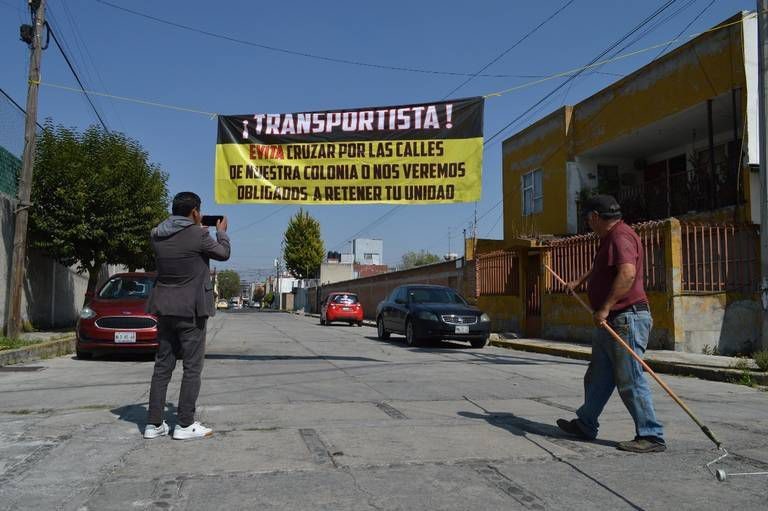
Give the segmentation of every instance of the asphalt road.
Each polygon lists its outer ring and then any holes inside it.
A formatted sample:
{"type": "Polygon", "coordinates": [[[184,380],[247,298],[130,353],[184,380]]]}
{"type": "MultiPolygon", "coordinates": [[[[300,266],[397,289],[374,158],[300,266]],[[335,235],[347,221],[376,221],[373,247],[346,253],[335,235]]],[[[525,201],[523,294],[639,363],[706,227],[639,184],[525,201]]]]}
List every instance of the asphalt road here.
{"type": "MultiPolygon", "coordinates": [[[[319,326],[317,319],[270,312],[223,312],[211,321],[198,417],[216,430],[212,439],[185,442],[142,438],[152,364],[149,358],[112,358],[82,361],[68,356],[26,365],[26,370],[0,371],[0,509],[123,510],[127,509],[390,510],[481,510],[766,509],[768,505],[768,476],[734,477],[719,484],[702,466],[715,456],[710,443],[686,415],[654,385],[658,414],[666,426],[670,449],[665,454],[635,455],[617,451],[613,443],[633,437],[633,423],[616,395],[603,415],[601,436],[597,442],[580,442],[563,437],[553,425],[557,417],[570,417],[581,400],[581,379],[586,368],[583,362],[489,347],[478,351],[454,342],[409,349],[397,335],[388,342],[377,341],[373,327],[319,326]]],[[[731,472],[768,470],[768,394],[737,385],[670,377],[666,378],[735,453],[721,467],[731,472]]],[[[169,390],[169,417],[173,413],[180,377],[177,373],[169,390]]]]}

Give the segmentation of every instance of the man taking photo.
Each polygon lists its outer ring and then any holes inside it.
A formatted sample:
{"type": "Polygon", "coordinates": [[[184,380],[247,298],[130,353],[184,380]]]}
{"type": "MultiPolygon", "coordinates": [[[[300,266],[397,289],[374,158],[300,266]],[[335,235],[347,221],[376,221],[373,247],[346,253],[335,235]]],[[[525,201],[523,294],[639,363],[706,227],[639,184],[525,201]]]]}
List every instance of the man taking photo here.
{"type": "Polygon", "coordinates": [[[569,421],[560,418],[556,424],[565,432],[584,439],[592,440],[596,438],[599,426],[598,419],[615,388],[634,420],[636,436],[633,440],[619,443],[617,449],[638,453],[661,452],[666,450],[662,426],[656,419],[650,386],[641,366],[602,326],[604,322],[608,322],[640,357],[645,353],[653,323],[643,283],[643,252],[641,240],[632,228],[623,222],[620,207],[615,198],[609,195],[597,195],[586,200],[583,209],[588,225],[601,239],[591,270],[580,279],[568,285],[572,293],[586,281],[589,301],[594,312],[594,322],[598,329],[592,348],[590,363],[584,378],[585,401],[577,411],[577,418],[569,421]]]}
{"type": "Polygon", "coordinates": [[[213,289],[210,277],[209,259],[224,261],[229,260],[230,248],[226,217],[218,220],[216,226],[216,240],[212,240],[207,227],[202,225],[201,198],[193,192],[181,192],[173,198],[172,215],[151,231],[151,243],[155,256],[157,271],[157,279],[148,301],[147,312],[158,316],[158,348],[150,390],[148,417],[144,437],[150,439],[169,434],[169,427],[163,419],[167,389],[178,358],[183,360],[183,374],[177,410],[178,423],[173,432],[173,438],[179,440],[203,438],[212,436],[212,430],[195,421],[195,408],[200,388],[205,349],[206,322],[215,312],[213,289]]]}

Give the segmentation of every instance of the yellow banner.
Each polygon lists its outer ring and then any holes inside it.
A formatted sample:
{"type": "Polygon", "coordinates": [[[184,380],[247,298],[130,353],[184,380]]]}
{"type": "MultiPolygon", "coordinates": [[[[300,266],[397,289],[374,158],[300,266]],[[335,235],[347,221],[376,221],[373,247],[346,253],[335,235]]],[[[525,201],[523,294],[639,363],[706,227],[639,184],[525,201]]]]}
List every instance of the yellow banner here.
{"type": "Polygon", "coordinates": [[[481,197],[483,138],[451,138],[431,140],[381,140],[270,144],[246,143],[217,143],[215,163],[215,199],[221,204],[345,204],[387,203],[392,204],[441,204],[479,201],[481,197]]]}

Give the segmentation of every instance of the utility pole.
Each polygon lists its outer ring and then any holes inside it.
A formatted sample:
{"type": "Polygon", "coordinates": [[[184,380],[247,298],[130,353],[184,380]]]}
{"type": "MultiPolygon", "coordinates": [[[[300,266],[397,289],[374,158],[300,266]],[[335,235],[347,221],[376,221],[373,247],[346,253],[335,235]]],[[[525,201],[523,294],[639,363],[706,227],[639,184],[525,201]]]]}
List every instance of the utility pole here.
{"type": "Polygon", "coordinates": [[[768,349],[768,139],[766,131],[768,120],[766,116],[768,110],[766,88],[768,84],[768,51],[766,38],[768,34],[768,0],[757,0],[758,48],[759,137],[760,151],[760,181],[761,185],[760,200],[760,252],[762,319],[762,334],[761,343],[763,349],[768,349]]]}
{"type": "Polygon", "coordinates": [[[10,290],[6,326],[6,333],[9,338],[17,338],[21,330],[21,306],[26,257],[27,230],[32,183],[36,136],[38,97],[43,32],[45,27],[45,0],[29,0],[34,26],[22,25],[21,30],[22,39],[31,46],[32,52],[30,63],[25,125],[25,138],[18,192],[18,202],[15,213],[15,224],[10,282],[10,290]]]}

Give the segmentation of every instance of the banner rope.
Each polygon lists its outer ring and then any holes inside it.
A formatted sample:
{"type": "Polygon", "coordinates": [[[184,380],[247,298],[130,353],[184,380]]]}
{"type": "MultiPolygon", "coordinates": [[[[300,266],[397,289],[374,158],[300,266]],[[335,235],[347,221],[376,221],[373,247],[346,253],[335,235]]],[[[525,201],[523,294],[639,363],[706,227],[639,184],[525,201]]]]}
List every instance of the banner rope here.
{"type": "Polygon", "coordinates": [[[47,82],[35,81],[29,81],[31,83],[51,88],[86,94],[90,94],[102,97],[119,100],[151,106],[179,111],[204,115],[208,116],[212,120],[218,116],[218,113],[199,110],[162,103],[131,97],[121,96],[89,90],[81,90],[81,89],[47,82]]]}
{"type": "MultiPolygon", "coordinates": [[[[704,31],[680,37],[659,43],[654,45],[590,64],[546,76],[505,89],[483,95],[484,99],[501,96],[516,91],[531,87],[548,81],[602,66],[606,64],[618,61],[681,41],[685,41],[705,34],[715,32],[742,23],[746,20],[757,17],[757,13],[753,12],[733,22],[722,24],[704,31]]],[[[87,94],[150,106],[203,115],[207,116],[212,120],[218,117],[219,113],[200,110],[163,103],[151,101],[133,97],[121,96],[89,90],[85,90],[47,82],[36,81],[29,82],[42,86],[83,94],[87,94]]]]}

